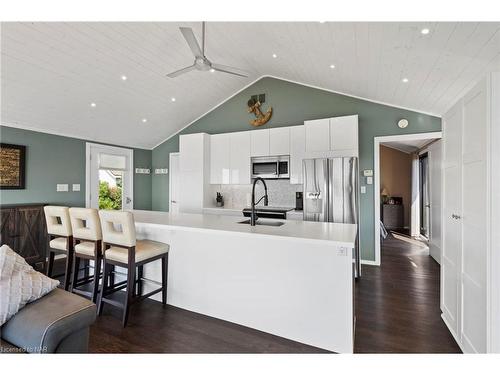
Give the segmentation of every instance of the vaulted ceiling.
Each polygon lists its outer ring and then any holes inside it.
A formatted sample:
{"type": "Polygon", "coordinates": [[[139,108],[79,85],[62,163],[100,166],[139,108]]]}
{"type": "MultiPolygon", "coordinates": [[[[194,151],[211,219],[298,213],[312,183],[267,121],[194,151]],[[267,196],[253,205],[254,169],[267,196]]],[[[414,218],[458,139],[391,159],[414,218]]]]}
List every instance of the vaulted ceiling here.
{"type": "Polygon", "coordinates": [[[3,124],[117,144],[148,148],[153,147],[234,93],[263,75],[271,75],[351,95],[437,115],[441,115],[475,82],[488,71],[500,70],[500,23],[297,23],[287,22],[265,23],[207,23],[206,54],[212,61],[245,69],[250,73],[248,79],[220,73],[194,71],[174,79],[166,78],[167,73],[192,64],[193,57],[179,30],[179,26],[193,27],[197,37],[201,38],[201,23],[103,23],[3,23],[1,33],[1,120],[3,124]],[[421,34],[424,28],[430,29],[428,34],[421,34]]]}

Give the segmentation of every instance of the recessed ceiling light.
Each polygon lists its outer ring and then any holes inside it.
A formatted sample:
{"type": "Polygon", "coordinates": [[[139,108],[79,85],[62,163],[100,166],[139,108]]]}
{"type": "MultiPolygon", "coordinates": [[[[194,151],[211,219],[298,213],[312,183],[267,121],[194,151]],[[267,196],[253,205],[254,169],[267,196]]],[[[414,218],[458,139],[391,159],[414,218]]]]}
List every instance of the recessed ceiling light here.
{"type": "Polygon", "coordinates": [[[273,58],[277,58],[277,54],[273,53],[272,56],[273,58]]]}
{"type": "Polygon", "coordinates": [[[402,82],[405,83],[409,82],[408,78],[404,78],[403,77],[402,82]]]}
{"type": "Polygon", "coordinates": [[[127,76],[123,75],[122,74],[121,78],[123,81],[127,80],[127,76]]]}
{"type": "Polygon", "coordinates": [[[215,71],[214,67],[213,69],[212,67],[210,70],[211,73],[214,73],[215,71]]]}
{"type": "Polygon", "coordinates": [[[93,102],[89,105],[92,107],[96,107],[96,103],[93,102]]]}
{"type": "Polygon", "coordinates": [[[144,117],[142,120],[143,123],[146,123],[147,121],[146,117],[145,119],[144,117]]]}
{"type": "Polygon", "coordinates": [[[424,28],[421,30],[421,34],[426,35],[430,33],[430,29],[428,28],[424,28]]]}
{"type": "Polygon", "coordinates": [[[176,100],[175,96],[174,98],[173,96],[171,99],[172,102],[175,102],[176,100]]]}
{"type": "Polygon", "coordinates": [[[331,69],[334,69],[335,67],[334,63],[333,65],[332,63],[330,66],[331,69]]]}
{"type": "Polygon", "coordinates": [[[323,24],[324,23],[327,21],[319,21],[319,23],[323,24]]]}

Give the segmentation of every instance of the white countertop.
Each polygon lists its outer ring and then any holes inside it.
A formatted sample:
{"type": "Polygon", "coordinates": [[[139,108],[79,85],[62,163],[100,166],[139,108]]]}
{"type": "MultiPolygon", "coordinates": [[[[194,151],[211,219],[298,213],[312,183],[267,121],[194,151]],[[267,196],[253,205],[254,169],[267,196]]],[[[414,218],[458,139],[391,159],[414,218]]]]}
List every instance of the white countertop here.
{"type": "MultiPolygon", "coordinates": [[[[309,241],[328,241],[333,243],[338,246],[354,247],[357,229],[357,225],[353,224],[348,224],[317,222],[299,221],[277,220],[286,223],[279,227],[259,225],[253,227],[248,224],[239,224],[238,222],[244,219],[241,217],[235,217],[223,215],[203,214],[174,214],[167,212],[151,211],[133,210],[134,216],[136,223],[140,223],[156,225],[162,225],[185,230],[195,230],[202,231],[204,230],[236,233],[244,235],[258,235],[299,239],[309,241]]],[[[262,222],[275,220],[259,219],[262,222]]]]}

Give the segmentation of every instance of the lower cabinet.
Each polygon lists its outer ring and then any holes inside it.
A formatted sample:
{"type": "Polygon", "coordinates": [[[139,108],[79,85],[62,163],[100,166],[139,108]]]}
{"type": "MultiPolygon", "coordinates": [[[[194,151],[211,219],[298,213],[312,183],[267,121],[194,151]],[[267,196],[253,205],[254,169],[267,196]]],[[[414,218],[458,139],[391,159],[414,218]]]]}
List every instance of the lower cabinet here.
{"type": "Polygon", "coordinates": [[[43,208],[46,205],[40,204],[34,204],[32,205],[8,205],[0,206],[0,243],[8,245],[38,271],[44,271],[47,251],[47,243],[46,226],[43,208]]]}

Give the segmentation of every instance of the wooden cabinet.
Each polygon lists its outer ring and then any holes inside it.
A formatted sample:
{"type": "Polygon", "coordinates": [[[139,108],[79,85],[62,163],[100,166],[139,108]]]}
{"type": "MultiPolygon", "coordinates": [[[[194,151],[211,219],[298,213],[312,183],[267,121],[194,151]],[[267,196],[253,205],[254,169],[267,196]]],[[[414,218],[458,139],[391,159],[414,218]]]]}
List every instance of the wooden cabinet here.
{"type": "Polygon", "coordinates": [[[277,155],[290,155],[290,133],[291,127],[281,127],[277,128],[270,129],[269,138],[269,154],[274,156],[277,155]]]}
{"type": "Polygon", "coordinates": [[[0,243],[9,245],[15,252],[19,254],[32,266],[39,271],[44,271],[47,251],[47,239],[45,218],[42,204],[33,204],[31,205],[9,205],[1,206],[0,211],[0,243]]]}
{"type": "Polygon", "coordinates": [[[330,149],[333,151],[341,151],[358,150],[358,118],[357,114],[352,116],[344,116],[332,118],[330,120],[330,149]]]}
{"type": "Polygon", "coordinates": [[[250,173],[250,161],[251,143],[250,132],[238,132],[234,133],[230,133],[230,184],[251,184],[250,173]]]}
{"type": "Polygon", "coordinates": [[[309,152],[330,151],[330,119],[326,119],[310,120],[304,122],[306,131],[306,151],[309,152]]]}
{"type": "Polygon", "coordinates": [[[302,171],[302,161],[305,156],[305,128],[304,124],[299,126],[295,126],[290,128],[290,167],[289,165],[290,173],[290,184],[303,184],[302,171]]]}
{"type": "Polygon", "coordinates": [[[222,134],[218,134],[210,136],[210,184],[230,184],[230,170],[231,166],[230,159],[230,142],[231,134],[227,133],[222,134]]]}
{"type": "Polygon", "coordinates": [[[269,149],[270,143],[270,129],[262,129],[260,130],[256,130],[250,131],[251,143],[251,157],[262,156],[269,156],[270,148],[269,149]]]}

